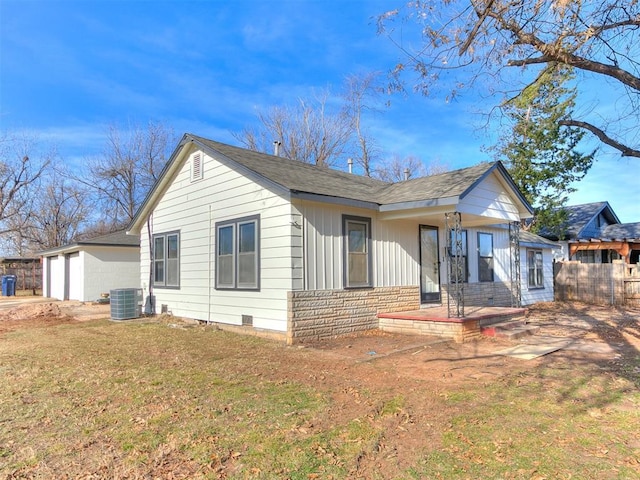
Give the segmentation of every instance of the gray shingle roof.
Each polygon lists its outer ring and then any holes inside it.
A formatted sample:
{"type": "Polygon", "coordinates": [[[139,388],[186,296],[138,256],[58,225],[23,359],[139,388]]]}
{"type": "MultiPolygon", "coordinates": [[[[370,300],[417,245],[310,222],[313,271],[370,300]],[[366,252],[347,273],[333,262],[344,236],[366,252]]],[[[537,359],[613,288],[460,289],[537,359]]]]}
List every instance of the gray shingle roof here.
{"type": "Polygon", "coordinates": [[[568,214],[567,219],[567,236],[572,239],[579,238],[582,231],[592,219],[602,211],[612,219],[610,220],[617,222],[617,219],[613,213],[605,210],[611,210],[607,202],[596,202],[591,203],[564,207],[568,214]]]}
{"type": "Polygon", "coordinates": [[[521,230],[519,233],[519,240],[521,245],[526,246],[538,246],[548,248],[560,248],[560,245],[557,243],[540,236],[528,231],[521,230]]]}
{"type": "Polygon", "coordinates": [[[245,170],[243,174],[258,180],[263,180],[303,198],[307,195],[326,197],[320,200],[343,202],[364,202],[368,207],[393,205],[393,208],[403,208],[403,203],[425,201],[455,197],[461,198],[488,175],[495,171],[509,184],[523,207],[530,213],[534,212],[515,185],[503,165],[499,162],[482,164],[442,174],[396,183],[389,183],[372,178],[308,164],[299,161],[253,151],[221,143],[191,134],[185,134],[161,173],[159,179],[151,190],[129,226],[131,232],[138,232],[145,214],[161,196],[179,167],[179,161],[184,158],[181,152],[191,141],[199,149],[225,163],[225,158],[230,168],[245,170]]]}
{"type": "Polygon", "coordinates": [[[76,242],[77,245],[88,245],[111,246],[140,246],[140,237],[136,235],[130,235],[126,234],[126,231],[118,231],[98,236],[76,242]]]}
{"type": "Polygon", "coordinates": [[[352,174],[327,168],[321,168],[301,162],[228,145],[193,135],[189,135],[199,143],[214,150],[266,178],[292,191],[384,204],[434,199],[461,195],[494,167],[496,163],[483,163],[475,166],[431,176],[395,183],[388,183],[368,177],[352,174]]]}
{"type": "Polygon", "coordinates": [[[640,240],[640,222],[636,223],[631,223],[610,225],[603,229],[601,236],[602,239],[621,240],[640,240]]]}
{"type": "Polygon", "coordinates": [[[60,252],[72,250],[77,250],[81,246],[102,246],[125,247],[140,247],[140,235],[127,235],[125,230],[111,233],[90,238],[86,240],[81,240],[62,246],[52,248],[38,252],[39,255],[43,255],[52,252],[60,252]]]}
{"type": "Polygon", "coordinates": [[[379,203],[384,204],[417,201],[462,195],[491,169],[496,165],[492,163],[482,163],[474,166],[440,174],[426,177],[422,177],[401,182],[387,185],[383,191],[378,195],[379,203]]]}
{"type": "Polygon", "coordinates": [[[356,175],[327,168],[323,168],[297,161],[253,151],[224,144],[193,135],[188,135],[203,145],[221,153],[230,159],[271,181],[295,192],[303,192],[335,197],[348,198],[361,201],[373,202],[374,195],[389,184],[372,178],[356,175]]]}

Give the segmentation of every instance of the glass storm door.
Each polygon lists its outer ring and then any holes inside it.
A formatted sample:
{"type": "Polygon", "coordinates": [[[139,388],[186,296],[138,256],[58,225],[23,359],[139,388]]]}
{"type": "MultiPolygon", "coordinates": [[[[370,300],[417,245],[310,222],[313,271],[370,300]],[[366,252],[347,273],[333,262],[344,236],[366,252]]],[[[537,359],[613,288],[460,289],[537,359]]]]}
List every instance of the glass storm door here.
{"type": "Polygon", "coordinates": [[[439,269],[438,246],[438,227],[420,226],[420,251],[421,273],[421,299],[422,303],[434,303],[440,301],[440,280],[439,269]]]}

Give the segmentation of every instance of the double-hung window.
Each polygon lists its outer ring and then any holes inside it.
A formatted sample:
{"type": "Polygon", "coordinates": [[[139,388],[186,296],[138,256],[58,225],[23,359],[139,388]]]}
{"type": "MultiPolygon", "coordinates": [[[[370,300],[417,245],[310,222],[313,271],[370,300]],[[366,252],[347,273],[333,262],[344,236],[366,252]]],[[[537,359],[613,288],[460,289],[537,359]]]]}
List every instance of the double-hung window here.
{"type": "Polygon", "coordinates": [[[216,223],[216,289],[224,289],[259,290],[260,267],[259,246],[259,216],[252,216],[239,219],[216,223]]]}
{"type": "Polygon", "coordinates": [[[493,282],[494,280],[493,240],[493,235],[488,233],[478,233],[478,278],[479,282],[493,282]]]}
{"type": "Polygon", "coordinates": [[[372,287],[371,231],[371,218],[347,216],[343,216],[344,260],[344,282],[345,288],[372,287]]]}
{"type": "Polygon", "coordinates": [[[527,250],[528,283],[529,288],[544,288],[543,263],[543,255],[541,250],[527,250]]]}
{"type": "Polygon", "coordinates": [[[153,236],[153,272],[154,286],[159,287],[165,287],[178,288],[180,285],[180,264],[179,260],[180,242],[180,236],[179,232],[168,232],[170,233],[157,234],[153,236]]]}

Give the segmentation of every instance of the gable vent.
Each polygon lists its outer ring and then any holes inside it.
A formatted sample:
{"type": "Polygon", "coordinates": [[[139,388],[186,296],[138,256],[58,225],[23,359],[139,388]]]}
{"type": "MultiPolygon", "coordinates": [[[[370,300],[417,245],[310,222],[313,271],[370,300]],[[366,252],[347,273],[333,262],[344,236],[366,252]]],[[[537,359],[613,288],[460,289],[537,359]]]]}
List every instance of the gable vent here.
{"type": "Polygon", "coordinates": [[[202,156],[202,155],[200,152],[193,154],[191,161],[191,182],[203,179],[202,156]]]}

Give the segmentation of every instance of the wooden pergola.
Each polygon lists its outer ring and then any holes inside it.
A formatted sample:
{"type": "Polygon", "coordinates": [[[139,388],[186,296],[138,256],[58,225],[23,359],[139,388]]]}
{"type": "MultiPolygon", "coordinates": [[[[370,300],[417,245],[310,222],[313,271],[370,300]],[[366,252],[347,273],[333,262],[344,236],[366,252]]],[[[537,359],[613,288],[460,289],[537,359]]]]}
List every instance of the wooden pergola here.
{"type": "Polygon", "coordinates": [[[611,250],[617,252],[625,261],[625,263],[630,263],[630,255],[632,250],[640,250],[640,239],[613,239],[609,240],[605,239],[580,239],[582,240],[572,241],[569,244],[569,253],[571,259],[578,251],[601,250],[611,250]]]}

